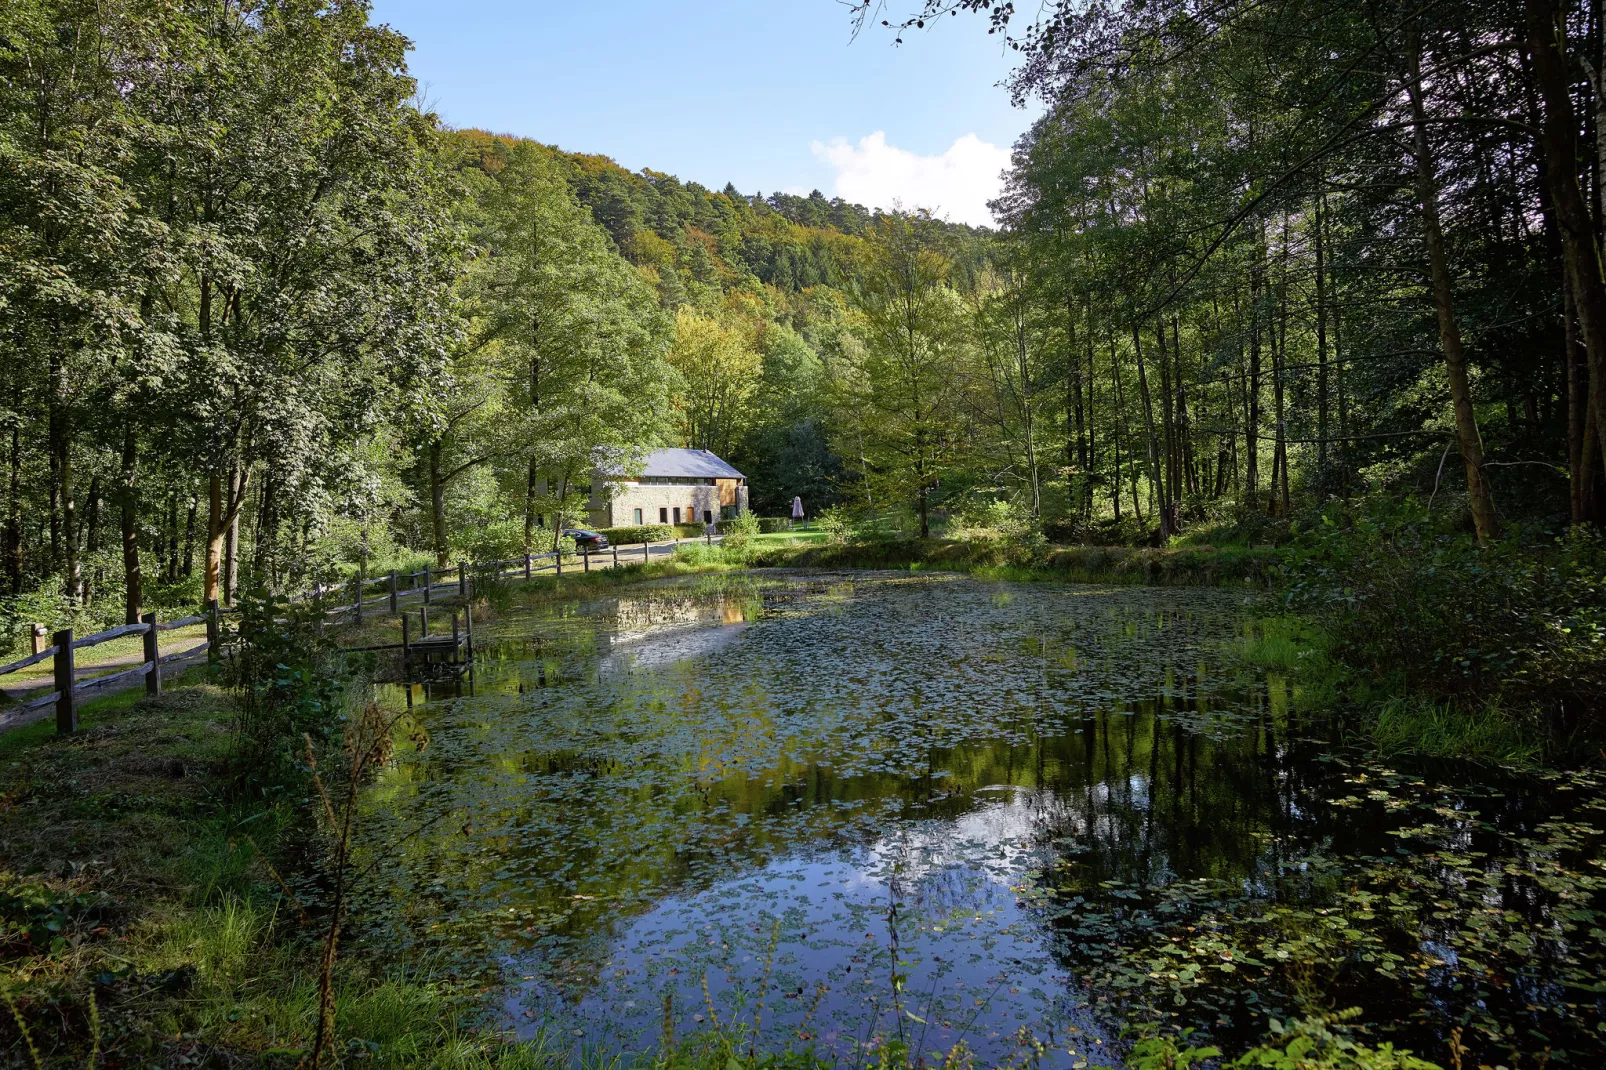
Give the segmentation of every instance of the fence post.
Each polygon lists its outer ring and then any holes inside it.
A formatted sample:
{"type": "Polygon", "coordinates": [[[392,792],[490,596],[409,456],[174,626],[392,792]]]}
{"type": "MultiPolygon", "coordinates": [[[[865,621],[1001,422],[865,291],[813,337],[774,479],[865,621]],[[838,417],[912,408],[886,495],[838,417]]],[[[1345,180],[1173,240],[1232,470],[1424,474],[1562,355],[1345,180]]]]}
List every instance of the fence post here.
{"type": "Polygon", "coordinates": [[[474,637],[472,619],[472,606],[465,606],[465,622],[467,642],[467,653],[469,662],[472,664],[474,657],[474,637]]]}
{"type": "Polygon", "coordinates": [[[431,601],[431,589],[432,585],[431,568],[427,563],[423,571],[424,586],[423,603],[427,606],[431,601]]]}
{"type": "Polygon", "coordinates": [[[459,616],[458,612],[454,610],[452,614],[452,646],[451,661],[455,664],[460,663],[461,659],[460,654],[460,644],[461,642],[459,624],[459,616]]]}
{"type": "Polygon", "coordinates": [[[611,546],[612,560],[612,566],[617,569],[619,565],[618,556],[618,550],[617,545],[611,546]]]}
{"type": "Polygon", "coordinates": [[[73,629],[69,628],[54,632],[56,651],[54,658],[54,680],[58,695],[56,709],[57,735],[70,735],[77,730],[77,714],[73,691],[75,679],[74,660],[72,645],[74,637],[73,629]]]}
{"type": "Polygon", "coordinates": [[[556,571],[556,576],[561,578],[562,574],[562,550],[560,545],[557,549],[554,555],[556,571]]]}
{"type": "Polygon", "coordinates": [[[650,563],[650,555],[649,544],[644,540],[642,544],[643,554],[643,560],[644,564],[650,563]]]}
{"type": "Polygon", "coordinates": [[[457,567],[458,573],[459,596],[466,598],[468,593],[467,578],[467,566],[460,560],[457,567]]]}
{"type": "Polygon", "coordinates": [[[404,613],[401,617],[402,649],[404,662],[404,673],[410,663],[410,617],[404,613]]]}
{"type": "Polygon", "coordinates": [[[591,555],[591,551],[587,550],[582,553],[583,570],[588,573],[589,571],[589,559],[591,555]]]}
{"type": "Polygon", "coordinates": [[[207,600],[206,606],[206,627],[208,647],[208,661],[214,663],[218,660],[220,653],[219,649],[220,637],[219,604],[217,598],[207,600]]]}
{"type": "Polygon", "coordinates": [[[150,665],[146,677],[146,691],[148,696],[155,697],[161,695],[161,684],[160,661],[157,624],[157,613],[153,611],[145,614],[140,619],[147,626],[143,636],[144,660],[150,665]]]}
{"type": "Polygon", "coordinates": [[[395,570],[390,570],[388,577],[389,610],[392,614],[396,613],[398,605],[398,578],[395,570]]]}
{"type": "Polygon", "coordinates": [[[355,592],[354,605],[355,621],[360,624],[363,620],[363,593],[365,585],[365,579],[363,571],[360,566],[355,578],[355,592]]]}
{"type": "Polygon", "coordinates": [[[46,626],[39,623],[30,624],[31,638],[31,654],[38,655],[43,648],[43,639],[48,633],[46,626]]]}

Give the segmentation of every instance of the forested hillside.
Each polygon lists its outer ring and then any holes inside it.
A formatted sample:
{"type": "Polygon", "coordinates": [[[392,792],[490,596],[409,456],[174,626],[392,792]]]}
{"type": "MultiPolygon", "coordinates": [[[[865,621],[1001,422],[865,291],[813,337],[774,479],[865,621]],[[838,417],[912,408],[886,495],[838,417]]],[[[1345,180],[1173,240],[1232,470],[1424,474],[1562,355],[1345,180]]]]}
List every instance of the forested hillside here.
{"type": "MultiPolygon", "coordinates": [[[[1037,533],[1053,540],[1163,544],[1176,537],[1280,542],[1323,503],[1415,499],[1478,537],[1599,520],[1606,293],[1595,284],[1602,213],[1588,13],[1565,23],[1546,5],[1450,5],[1380,23],[1347,6],[1282,4],[1223,15],[1181,3],[1073,10],[1024,31],[999,7],[994,22],[1023,52],[1014,90],[1048,105],[1020,142],[992,232],[810,196],[719,191],[520,138],[447,129],[414,106],[403,41],[355,8],[306,12],[263,3],[248,16],[200,10],[159,20],[33,0],[5,12],[3,246],[6,468],[0,552],[13,624],[275,587],[426,554],[441,562],[549,545],[580,513],[597,449],[631,455],[665,443],[711,448],[748,473],[760,513],[841,505],[858,531],[1037,533]]],[[[925,17],[990,5],[932,0],[925,17]]]]}

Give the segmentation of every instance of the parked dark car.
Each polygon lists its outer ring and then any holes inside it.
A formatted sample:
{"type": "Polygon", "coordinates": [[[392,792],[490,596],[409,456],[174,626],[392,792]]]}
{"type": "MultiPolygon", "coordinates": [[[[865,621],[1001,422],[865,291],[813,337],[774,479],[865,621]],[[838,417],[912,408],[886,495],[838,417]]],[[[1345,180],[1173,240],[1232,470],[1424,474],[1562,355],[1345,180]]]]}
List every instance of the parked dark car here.
{"type": "Polygon", "coordinates": [[[596,532],[584,529],[566,529],[562,535],[573,540],[578,550],[585,553],[590,553],[608,549],[610,545],[606,536],[596,532]]]}

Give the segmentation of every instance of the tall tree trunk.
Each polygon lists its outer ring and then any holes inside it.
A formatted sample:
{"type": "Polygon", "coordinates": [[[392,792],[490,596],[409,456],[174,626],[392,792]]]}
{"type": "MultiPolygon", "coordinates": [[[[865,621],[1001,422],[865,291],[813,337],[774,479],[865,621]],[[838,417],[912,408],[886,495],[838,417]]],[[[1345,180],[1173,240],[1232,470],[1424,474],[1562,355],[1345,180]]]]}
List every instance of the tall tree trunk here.
{"type": "Polygon", "coordinates": [[[1098,463],[1096,425],[1096,395],[1097,379],[1095,363],[1095,348],[1091,304],[1090,302],[1088,326],[1086,337],[1087,363],[1087,408],[1086,412],[1087,446],[1082,514],[1085,522],[1092,519],[1095,476],[1098,463]]]}
{"type": "MultiPolygon", "coordinates": [[[[1083,397],[1083,371],[1076,330],[1076,317],[1072,300],[1068,294],[1066,299],[1067,361],[1066,387],[1067,431],[1065,450],[1067,466],[1081,477],[1080,495],[1074,477],[1067,480],[1067,503],[1071,504],[1088,498],[1091,476],[1089,464],[1083,397]]],[[[1075,506],[1079,512],[1085,511],[1080,507],[1075,506]]]]}
{"type": "Polygon", "coordinates": [[[1160,470],[1159,445],[1154,418],[1152,401],[1146,373],[1146,364],[1143,353],[1140,332],[1135,320],[1132,326],[1133,341],[1139,378],[1140,396],[1147,433],[1147,458],[1149,463],[1150,491],[1152,497],[1159,489],[1160,497],[1158,512],[1161,542],[1170,536],[1164,498],[1164,486],[1160,470]]]}
{"type": "Polygon", "coordinates": [[[102,495],[100,474],[97,472],[92,476],[87,497],[88,503],[85,548],[87,554],[96,554],[101,548],[101,513],[102,495]]]}
{"type": "Polygon", "coordinates": [[[1041,501],[1038,464],[1035,446],[1035,396],[1031,379],[1028,336],[1019,300],[1015,304],[1014,328],[1017,370],[1020,386],[1020,402],[1025,434],[1025,448],[1031,495],[1031,514],[1034,521],[1041,518],[1041,501]]]}
{"type": "Polygon", "coordinates": [[[1261,334],[1263,274],[1262,262],[1264,238],[1257,245],[1250,278],[1250,301],[1249,366],[1244,385],[1245,397],[1245,505],[1250,512],[1257,508],[1259,479],[1259,446],[1261,371],[1261,334]]]}
{"type": "Polygon", "coordinates": [[[22,592],[24,565],[24,551],[22,510],[20,423],[13,422],[10,435],[7,512],[4,537],[4,561],[8,588],[14,596],[22,592]]]}
{"type": "Polygon", "coordinates": [[[1172,353],[1174,361],[1173,379],[1175,386],[1176,434],[1178,444],[1181,481],[1187,493],[1198,493],[1200,489],[1198,465],[1193,446],[1188,405],[1188,397],[1181,342],[1179,317],[1173,312],[1171,323],[1172,331],[1172,353]]]}
{"type": "Polygon", "coordinates": [[[236,464],[230,466],[226,489],[223,473],[215,471],[208,478],[208,519],[203,580],[203,600],[222,599],[222,590],[224,545],[230,529],[236,522],[249,487],[249,469],[236,464]]]}
{"type": "Polygon", "coordinates": [[[437,439],[429,446],[429,475],[431,510],[432,538],[437,567],[444,568],[448,563],[448,556],[444,512],[444,497],[445,483],[441,470],[441,442],[437,439]]]}
{"type": "Polygon", "coordinates": [[[143,601],[143,580],[138,542],[137,435],[133,421],[127,421],[123,433],[119,495],[122,556],[125,585],[125,623],[138,623],[143,601]]]}
{"type": "Polygon", "coordinates": [[[1114,518],[1118,523],[1121,519],[1121,503],[1120,498],[1122,486],[1121,452],[1124,433],[1124,407],[1116,342],[1112,331],[1109,338],[1114,409],[1114,425],[1112,430],[1113,446],[1113,476],[1110,495],[1114,518]]]}
{"type": "Polygon", "coordinates": [[[1482,541],[1499,536],[1499,523],[1483,467],[1482,446],[1471,397],[1459,327],[1455,318],[1452,283],[1440,221],[1437,179],[1420,79],[1421,51],[1419,35],[1414,25],[1409,32],[1407,49],[1409,66],[1407,88],[1412,114],[1417,185],[1434,298],[1459,444],[1466,474],[1468,500],[1478,541],[1482,541]]]}
{"type": "Polygon", "coordinates": [[[1328,452],[1329,426],[1329,383],[1325,265],[1326,196],[1324,192],[1317,201],[1315,209],[1314,243],[1315,275],[1315,328],[1317,347],[1317,407],[1318,469],[1324,480],[1329,464],[1328,452]]]}
{"type": "Polygon", "coordinates": [[[1286,372],[1287,362],[1289,218],[1285,212],[1283,222],[1280,278],[1278,284],[1278,316],[1271,326],[1274,368],[1275,444],[1274,448],[1273,491],[1276,496],[1276,507],[1271,511],[1285,520],[1290,514],[1286,406],[1286,372]]]}
{"type": "Polygon", "coordinates": [[[523,529],[523,547],[526,554],[532,551],[536,514],[535,510],[536,488],[538,479],[537,460],[532,454],[527,467],[526,492],[523,529]]]}
{"type": "Polygon", "coordinates": [[[1566,370],[1566,401],[1570,512],[1571,523],[1576,526],[1586,523],[1588,519],[1585,507],[1585,497],[1590,474],[1584,470],[1584,440],[1588,406],[1586,382],[1586,356],[1582,353],[1576,329],[1571,283],[1564,285],[1564,366],[1566,370]]]}
{"type": "Polygon", "coordinates": [[[1174,532],[1176,519],[1174,505],[1177,495],[1179,466],[1173,407],[1174,403],[1170,366],[1165,337],[1164,317],[1156,314],[1156,330],[1158,365],[1160,376],[1160,405],[1162,424],[1161,446],[1163,450],[1162,481],[1160,489],[1161,509],[1163,516],[1162,526],[1169,532],[1174,532]]]}
{"type": "Polygon", "coordinates": [[[166,548],[164,578],[167,583],[175,583],[179,574],[179,551],[178,494],[174,492],[169,494],[167,516],[167,526],[168,538],[166,548]]]}
{"type": "Polygon", "coordinates": [[[186,519],[184,536],[182,566],[182,577],[187,578],[193,574],[193,560],[194,538],[199,505],[199,497],[192,494],[189,500],[186,519]]]}
{"type": "Polygon", "coordinates": [[[48,428],[52,481],[52,550],[55,564],[61,569],[63,593],[70,599],[77,600],[81,595],[81,563],[79,554],[76,505],[72,458],[73,431],[67,405],[67,386],[64,362],[59,354],[53,354],[50,375],[50,394],[48,428]]]}
{"type": "Polygon", "coordinates": [[[1543,142],[1546,160],[1546,177],[1563,246],[1564,261],[1573,292],[1578,323],[1587,354],[1589,416],[1598,437],[1601,455],[1606,455],[1606,347],[1606,290],[1593,224],[1576,177],[1576,124],[1566,71],[1564,27],[1554,0],[1526,0],[1532,67],[1544,105],[1543,142]]]}
{"type": "Polygon", "coordinates": [[[214,470],[208,477],[208,519],[203,580],[203,600],[209,602],[221,599],[221,566],[224,536],[226,524],[222,475],[214,470]]]}
{"type": "MultiPolygon", "coordinates": [[[[239,530],[240,508],[231,508],[225,535],[223,579],[223,602],[232,606],[235,601],[237,589],[239,550],[239,530]]],[[[231,466],[228,476],[228,493],[230,501],[243,500],[244,495],[238,466],[231,466]]]]}

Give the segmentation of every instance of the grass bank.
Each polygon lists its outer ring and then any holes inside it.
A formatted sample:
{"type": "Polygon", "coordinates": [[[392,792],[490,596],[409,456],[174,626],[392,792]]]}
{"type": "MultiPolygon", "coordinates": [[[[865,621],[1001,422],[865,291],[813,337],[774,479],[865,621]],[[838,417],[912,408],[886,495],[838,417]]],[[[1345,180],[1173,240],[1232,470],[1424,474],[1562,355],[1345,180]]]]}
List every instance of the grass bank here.
{"type": "Polygon", "coordinates": [[[1191,585],[1236,585],[1265,588],[1274,583],[1281,560],[1278,551],[1268,548],[1194,546],[1175,548],[1027,545],[1002,541],[966,541],[935,539],[898,539],[836,545],[754,545],[747,562],[755,567],[796,567],[890,569],[928,568],[958,571],[994,578],[1029,581],[1041,579],[1108,584],[1191,585]]]}
{"type": "MultiPolygon", "coordinates": [[[[0,1012],[0,1050],[12,1066],[295,1066],[310,1042],[317,1018],[318,908],[288,895],[286,886],[306,877],[295,860],[316,857],[319,845],[303,799],[244,802],[231,793],[229,763],[236,711],[233,697],[199,668],[177,681],[157,700],[125,694],[85,706],[80,734],[61,740],[46,723],[0,735],[0,981],[8,1006],[0,1012]]],[[[361,1055],[367,1065],[444,1067],[538,1065],[540,1050],[510,1047],[473,1029],[479,1009],[470,980],[435,974],[422,965],[351,950],[337,968],[337,1038],[343,1064],[361,1055]]]]}

